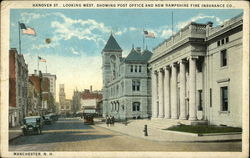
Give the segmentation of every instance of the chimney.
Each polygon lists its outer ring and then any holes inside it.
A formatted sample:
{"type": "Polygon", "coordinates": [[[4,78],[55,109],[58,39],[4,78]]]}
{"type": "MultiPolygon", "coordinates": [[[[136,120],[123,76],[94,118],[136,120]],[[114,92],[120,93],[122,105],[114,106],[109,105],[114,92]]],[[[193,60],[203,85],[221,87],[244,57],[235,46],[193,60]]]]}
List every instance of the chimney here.
{"type": "Polygon", "coordinates": [[[92,84],[90,87],[90,92],[92,92],[92,84]]]}
{"type": "Polygon", "coordinates": [[[212,29],[213,25],[213,22],[209,21],[208,23],[207,21],[206,30],[206,36],[209,36],[210,34],[210,32],[208,32],[212,29]]]}
{"type": "Polygon", "coordinates": [[[141,48],[140,47],[136,47],[136,51],[139,53],[141,53],[141,48]]]}

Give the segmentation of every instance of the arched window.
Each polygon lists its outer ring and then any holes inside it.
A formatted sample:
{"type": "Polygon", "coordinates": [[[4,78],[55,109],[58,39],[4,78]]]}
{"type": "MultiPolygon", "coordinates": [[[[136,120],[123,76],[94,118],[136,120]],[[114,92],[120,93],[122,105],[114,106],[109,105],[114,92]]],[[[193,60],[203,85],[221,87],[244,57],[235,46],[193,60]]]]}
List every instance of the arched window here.
{"type": "Polygon", "coordinates": [[[132,106],[132,110],[135,111],[140,111],[140,102],[133,102],[132,106]]]}

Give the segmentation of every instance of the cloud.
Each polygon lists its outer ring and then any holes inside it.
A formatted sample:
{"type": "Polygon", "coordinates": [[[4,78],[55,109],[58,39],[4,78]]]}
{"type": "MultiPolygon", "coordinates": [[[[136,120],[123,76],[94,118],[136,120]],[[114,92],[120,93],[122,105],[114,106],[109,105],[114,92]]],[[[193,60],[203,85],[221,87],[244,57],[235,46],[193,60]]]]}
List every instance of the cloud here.
{"type": "Polygon", "coordinates": [[[137,28],[133,27],[129,27],[129,31],[134,31],[139,30],[137,28]]]}
{"type": "Polygon", "coordinates": [[[77,55],[79,55],[79,52],[74,49],[75,48],[70,48],[70,49],[72,53],[72,54],[77,55]]]}
{"type": "Polygon", "coordinates": [[[161,37],[164,38],[168,37],[172,35],[172,30],[170,29],[166,29],[168,30],[163,30],[161,34],[161,37]]]}
{"type": "Polygon", "coordinates": [[[190,23],[190,22],[194,22],[202,19],[213,19],[220,25],[224,22],[219,18],[215,16],[211,16],[200,14],[196,16],[195,16],[190,19],[186,21],[180,22],[177,24],[177,28],[178,30],[184,27],[190,23]]]}
{"type": "Polygon", "coordinates": [[[20,21],[26,23],[28,23],[34,20],[47,17],[48,16],[52,14],[46,14],[32,13],[23,12],[22,14],[21,12],[21,17],[20,21]]]}
{"type": "Polygon", "coordinates": [[[74,37],[75,37],[81,40],[87,40],[95,42],[98,46],[99,42],[106,42],[102,39],[103,35],[104,34],[110,32],[108,27],[103,24],[105,23],[94,21],[96,20],[90,19],[83,20],[81,19],[72,19],[68,17],[61,13],[55,13],[55,14],[63,19],[63,22],[56,21],[52,21],[51,24],[51,26],[54,30],[55,28],[55,36],[57,36],[57,40],[69,40],[74,37]]]}

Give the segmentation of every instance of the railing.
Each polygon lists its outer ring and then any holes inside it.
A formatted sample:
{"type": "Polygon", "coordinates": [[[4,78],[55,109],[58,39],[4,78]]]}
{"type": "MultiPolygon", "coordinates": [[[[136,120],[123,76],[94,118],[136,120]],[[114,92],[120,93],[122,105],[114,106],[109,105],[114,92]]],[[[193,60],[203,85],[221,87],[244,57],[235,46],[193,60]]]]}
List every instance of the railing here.
{"type": "Polygon", "coordinates": [[[194,37],[199,34],[206,34],[206,24],[200,24],[192,22],[189,24],[174,35],[165,40],[152,50],[156,53],[154,53],[152,58],[155,58],[162,55],[163,53],[174,45],[183,40],[187,38],[188,37],[194,37]]]}
{"type": "Polygon", "coordinates": [[[229,20],[225,22],[221,25],[216,27],[213,27],[213,28],[209,30],[209,35],[211,35],[219,31],[219,29],[220,31],[222,27],[226,27],[231,25],[241,20],[242,20],[242,16],[243,14],[242,13],[229,20]]]}

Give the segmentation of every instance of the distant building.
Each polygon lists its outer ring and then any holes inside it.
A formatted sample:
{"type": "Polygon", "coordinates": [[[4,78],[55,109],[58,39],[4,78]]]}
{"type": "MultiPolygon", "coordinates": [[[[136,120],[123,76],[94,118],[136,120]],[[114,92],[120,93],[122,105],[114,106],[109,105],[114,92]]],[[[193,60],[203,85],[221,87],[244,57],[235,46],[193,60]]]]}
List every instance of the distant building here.
{"type": "Polygon", "coordinates": [[[13,127],[14,126],[20,125],[20,123],[27,113],[28,93],[28,66],[25,62],[24,58],[22,54],[18,54],[17,50],[13,47],[9,52],[9,126],[13,127]]]}
{"type": "Polygon", "coordinates": [[[55,101],[56,99],[56,79],[57,79],[56,75],[48,73],[44,73],[42,74],[44,78],[45,77],[49,79],[50,83],[50,85],[49,90],[52,95],[54,98],[55,101]]]}
{"type": "Polygon", "coordinates": [[[36,105],[32,105],[35,101],[30,100],[29,104],[27,105],[29,105],[29,109],[32,113],[32,115],[42,115],[42,86],[41,88],[42,84],[42,73],[39,71],[38,75],[36,69],[34,74],[29,74],[29,81],[31,82],[30,85],[31,87],[30,88],[34,87],[34,91],[33,94],[29,90],[29,99],[33,99],[31,98],[36,97],[35,99],[36,101],[36,105]],[[30,109],[33,107],[35,109],[30,109]],[[33,111],[35,112],[32,112],[33,111]]]}
{"type": "Polygon", "coordinates": [[[102,63],[103,79],[103,116],[110,115],[114,116],[116,119],[135,118],[146,118],[151,115],[151,82],[150,75],[147,68],[147,63],[150,58],[152,54],[149,50],[143,50],[143,51],[139,48],[132,48],[128,56],[124,58],[122,56],[122,50],[112,34],[111,34],[102,52],[103,64],[102,63]]]}
{"type": "Polygon", "coordinates": [[[72,99],[72,112],[75,114],[81,110],[81,102],[80,104],[81,98],[81,91],[80,93],[77,89],[73,91],[75,92],[74,93],[72,99]]]}
{"type": "Polygon", "coordinates": [[[99,106],[102,99],[102,94],[98,91],[92,91],[92,85],[90,89],[91,90],[85,89],[81,94],[81,102],[80,100],[81,106],[81,110],[83,110],[87,108],[97,109],[96,110],[96,111],[100,111],[101,110],[97,108],[102,108],[99,106]]]}
{"type": "Polygon", "coordinates": [[[31,79],[29,79],[28,86],[28,96],[27,111],[27,115],[30,116],[34,116],[39,115],[39,111],[37,110],[39,110],[38,106],[39,102],[39,93],[41,93],[37,91],[34,84],[31,79]]]}
{"type": "Polygon", "coordinates": [[[242,60],[243,55],[242,42],[243,32],[242,34],[243,23],[242,14],[231,19],[219,26],[213,27],[211,22],[204,24],[192,22],[168,39],[156,47],[153,51],[153,57],[149,60],[152,78],[152,108],[153,118],[158,118],[186,120],[193,122],[198,120],[207,121],[211,124],[242,127],[242,60]]]}
{"type": "Polygon", "coordinates": [[[64,84],[60,84],[59,87],[59,113],[62,114],[69,114],[73,112],[71,112],[72,100],[66,99],[65,93],[64,84]]]}

